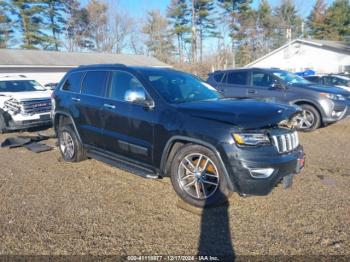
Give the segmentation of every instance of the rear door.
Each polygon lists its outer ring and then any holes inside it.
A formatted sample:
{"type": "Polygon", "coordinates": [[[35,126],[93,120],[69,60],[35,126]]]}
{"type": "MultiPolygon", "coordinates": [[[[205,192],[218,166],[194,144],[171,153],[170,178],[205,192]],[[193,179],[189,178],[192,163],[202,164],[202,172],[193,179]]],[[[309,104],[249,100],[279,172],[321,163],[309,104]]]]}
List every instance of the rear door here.
{"type": "Polygon", "coordinates": [[[248,71],[246,70],[236,70],[234,71],[228,71],[225,75],[223,81],[224,81],[222,90],[224,97],[244,98],[248,97],[248,71]]]}
{"type": "MultiPolygon", "coordinates": [[[[141,104],[128,101],[127,94],[134,90],[142,90],[147,93],[139,80],[129,72],[116,70],[111,72],[110,80],[106,99],[103,105],[103,119],[104,127],[103,131],[105,139],[104,148],[105,150],[125,156],[135,160],[147,163],[152,163],[153,157],[153,140],[154,122],[156,118],[157,109],[149,109],[141,104]]],[[[147,95],[150,100],[151,98],[147,95]]]]}
{"type": "Polygon", "coordinates": [[[106,86],[108,78],[108,71],[98,70],[100,71],[87,71],[82,84],[81,94],[78,100],[74,101],[77,105],[79,113],[78,122],[80,129],[80,135],[83,141],[83,143],[97,147],[101,147],[103,142],[102,127],[102,111],[105,93],[106,93],[106,86]]]}
{"type": "Polygon", "coordinates": [[[255,70],[251,72],[250,81],[250,87],[248,91],[249,97],[257,99],[262,99],[273,102],[284,102],[285,98],[285,91],[279,84],[279,80],[273,75],[263,71],[255,71],[255,70]]]}

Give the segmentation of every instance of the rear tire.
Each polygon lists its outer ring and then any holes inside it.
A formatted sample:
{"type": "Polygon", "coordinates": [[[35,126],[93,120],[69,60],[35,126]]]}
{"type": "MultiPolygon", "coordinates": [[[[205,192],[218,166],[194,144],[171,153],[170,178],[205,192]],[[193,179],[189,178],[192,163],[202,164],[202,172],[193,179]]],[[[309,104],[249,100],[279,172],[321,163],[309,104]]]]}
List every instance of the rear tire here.
{"type": "Polygon", "coordinates": [[[215,154],[211,150],[199,145],[187,144],[180,148],[176,153],[171,164],[171,179],[174,189],[181,199],[190,204],[197,207],[207,207],[219,205],[227,201],[230,194],[227,181],[222,168],[215,154]]]}
{"type": "Polygon", "coordinates": [[[297,116],[295,119],[297,122],[297,130],[303,132],[309,132],[313,131],[317,129],[321,126],[321,117],[317,109],[314,107],[310,105],[306,104],[303,104],[299,106],[301,107],[303,111],[301,116],[297,116]]]}
{"type": "Polygon", "coordinates": [[[63,159],[68,162],[78,162],[82,161],[86,159],[86,152],[82,144],[78,138],[76,133],[73,128],[72,125],[64,125],[59,128],[57,136],[58,138],[58,143],[61,154],[63,159]]]}

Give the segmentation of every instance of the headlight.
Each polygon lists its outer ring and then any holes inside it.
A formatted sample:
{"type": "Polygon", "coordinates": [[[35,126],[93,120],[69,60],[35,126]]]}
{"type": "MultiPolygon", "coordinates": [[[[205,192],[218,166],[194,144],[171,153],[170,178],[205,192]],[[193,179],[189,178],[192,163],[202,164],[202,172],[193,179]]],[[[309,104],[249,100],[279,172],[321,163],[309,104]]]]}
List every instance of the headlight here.
{"type": "Polygon", "coordinates": [[[259,145],[270,144],[270,140],[268,136],[264,134],[254,133],[236,133],[232,135],[236,143],[240,145],[246,145],[255,146],[259,145]]]}
{"type": "Polygon", "coordinates": [[[347,100],[346,99],[343,95],[339,94],[323,93],[320,93],[320,95],[328,98],[334,100],[343,101],[347,100]]]}

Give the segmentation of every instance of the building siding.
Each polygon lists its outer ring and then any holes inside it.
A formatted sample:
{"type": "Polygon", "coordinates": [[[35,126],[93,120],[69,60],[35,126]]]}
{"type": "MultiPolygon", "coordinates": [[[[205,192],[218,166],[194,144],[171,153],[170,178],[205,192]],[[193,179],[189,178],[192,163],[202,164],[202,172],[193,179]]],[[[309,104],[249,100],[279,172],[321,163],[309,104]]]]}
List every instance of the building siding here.
{"type": "Polygon", "coordinates": [[[274,67],[294,72],[303,71],[310,68],[318,73],[336,73],[343,72],[345,67],[350,65],[350,55],[342,52],[339,52],[318,46],[309,45],[299,42],[295,42],[290,45],[262,59],[248,65],[247,67],[256,67],[269,68],[274,67]]]}

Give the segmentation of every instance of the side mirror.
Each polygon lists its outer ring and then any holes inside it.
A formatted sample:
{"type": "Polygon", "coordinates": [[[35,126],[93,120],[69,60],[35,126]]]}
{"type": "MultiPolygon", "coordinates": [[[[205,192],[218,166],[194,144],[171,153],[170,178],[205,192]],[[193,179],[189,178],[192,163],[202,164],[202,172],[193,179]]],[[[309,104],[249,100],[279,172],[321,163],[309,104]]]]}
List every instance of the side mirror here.
{"type": "Polygon", "coordinates": [[[125,94],[124,100],[128,102],[143,105],[148,109],[152,109],[154,108],[154,104],[153,100],[147,99],[147,96],[143,88],[139,87],[140,88],[135,88],[127,90],[125,94]]]}
{"type": "Polygon", "coordinates": [[[282,83],[278,81],[274,81],[271,85],[272,88],[274,89],[278,89],[282,90],[286,89],[286,86],[282,83]]]}

